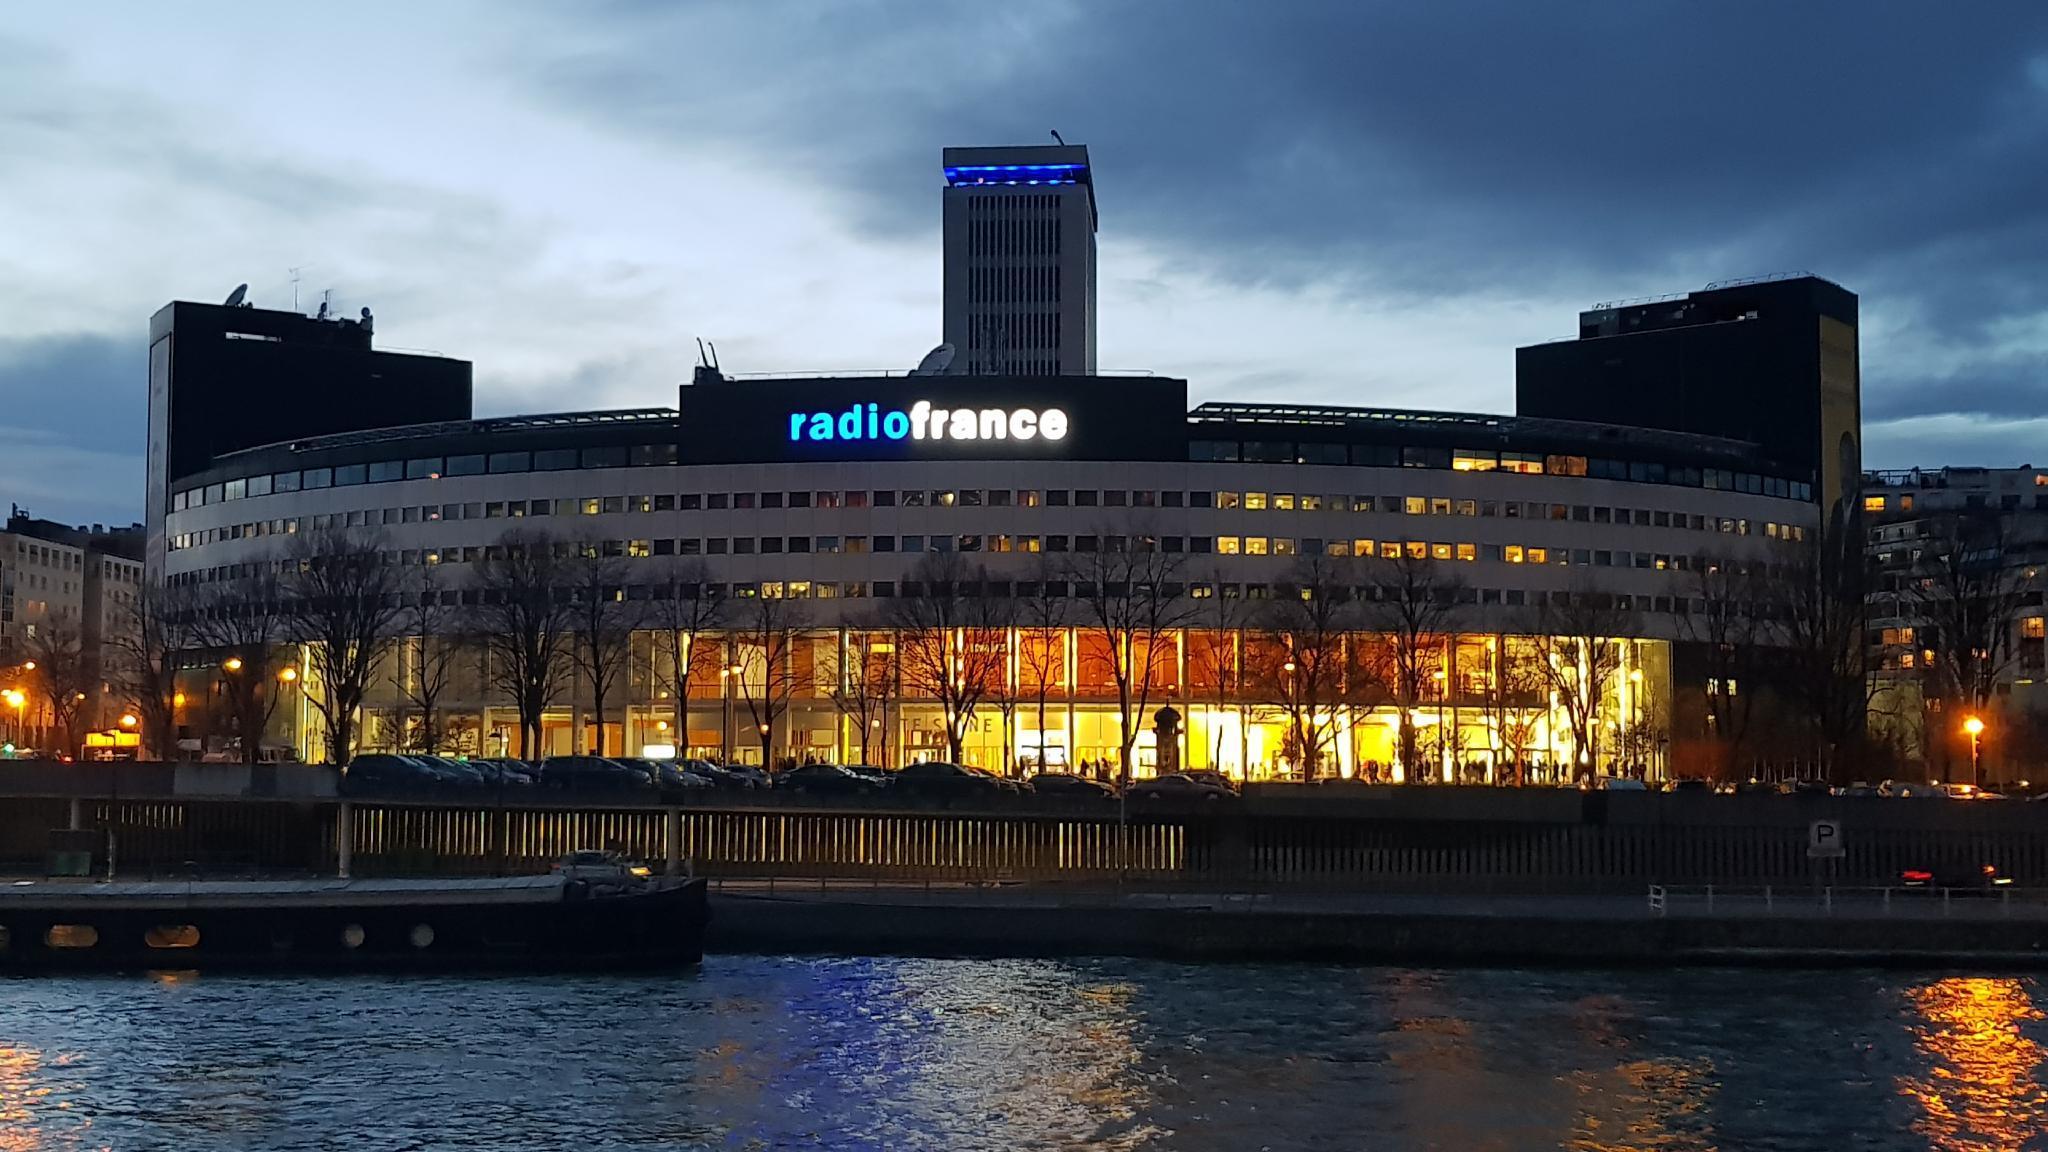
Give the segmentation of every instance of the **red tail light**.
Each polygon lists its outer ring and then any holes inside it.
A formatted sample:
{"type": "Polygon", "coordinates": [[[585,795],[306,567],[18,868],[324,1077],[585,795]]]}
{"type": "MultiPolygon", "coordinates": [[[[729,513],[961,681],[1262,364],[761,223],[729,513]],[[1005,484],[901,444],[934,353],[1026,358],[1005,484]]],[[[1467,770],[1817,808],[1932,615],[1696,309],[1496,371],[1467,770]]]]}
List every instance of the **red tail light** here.
{"type": "Polygon", "coordinates": [[[1926,882],[1932,880],[1932,872],[1917,870],[1907,870],[1902,873],[1902,879],[1907,882],[1926,882]]]}

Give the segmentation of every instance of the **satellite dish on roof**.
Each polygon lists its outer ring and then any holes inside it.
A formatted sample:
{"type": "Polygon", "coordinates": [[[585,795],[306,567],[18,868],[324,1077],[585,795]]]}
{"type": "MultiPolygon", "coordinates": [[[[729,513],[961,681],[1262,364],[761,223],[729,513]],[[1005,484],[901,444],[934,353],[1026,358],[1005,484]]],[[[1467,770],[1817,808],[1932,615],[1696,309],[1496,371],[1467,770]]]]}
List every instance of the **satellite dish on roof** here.
{"type": "Polygon", "coordinates": [[[245,283],[235,288],[227,298],[223,306],[231,308],[243,306],[249,285],[245,283]]]}
{"type": "Polygon", "coordinates": [[[912,371],[912,375],[926,376],[945,374],[952,364],[956,353],[955,347],[950,343],[941,343],[929,352],[912,371]]]}

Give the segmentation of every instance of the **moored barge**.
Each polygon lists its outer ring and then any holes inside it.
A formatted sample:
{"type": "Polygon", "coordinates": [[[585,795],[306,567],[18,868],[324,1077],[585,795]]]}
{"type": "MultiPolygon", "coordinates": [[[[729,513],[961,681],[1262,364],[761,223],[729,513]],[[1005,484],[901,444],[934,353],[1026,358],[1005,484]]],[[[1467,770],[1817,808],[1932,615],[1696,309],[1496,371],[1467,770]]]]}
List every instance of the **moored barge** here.
{"type": "Polygon", "coordinates": [[[144,882],[21,881],[0,888],[0,972],[226,968],[337,971],[659,968],[700,962],[707,911],[703,880],[653,877],[620,884],[597,884],[559,874],[502,878],[144,882]]]}

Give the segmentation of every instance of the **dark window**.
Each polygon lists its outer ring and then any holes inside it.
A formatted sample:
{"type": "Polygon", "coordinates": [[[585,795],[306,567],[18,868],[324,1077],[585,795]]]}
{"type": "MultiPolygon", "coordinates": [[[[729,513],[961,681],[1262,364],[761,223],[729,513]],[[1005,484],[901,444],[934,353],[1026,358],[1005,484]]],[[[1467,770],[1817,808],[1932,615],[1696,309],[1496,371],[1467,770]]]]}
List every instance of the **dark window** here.
{"type": "Polygon", "coordinates": [[[395,461],[377,461],[369,464],[369,482],[376,483],[399,480],[405,478],[406,462],[395,461]]]}
{"type": "Polygon", "coordinates": [[[268,495],[272,492],[272,477],[266,473],[265,475],[248,477],[247,494],[252,497],[268,495]]]}
{"type": "Polygon", "coordinates": [[[607,446],[582,449],[580,456],[581,467],[586,469],[622,467],[627,466],[628,455],[625,446],[607,446]]]}
{"type": "Polygon", "coordinates": [[[360,464],[337,466],[333,472],[333,486],[353,486],[365,483],[367,478],[367,470],[366,465],[360,464]]]}
{"type": "Polygon", "coordinates": [[[638,445],[630,447],[629,460],[631,466],[651,466],[672,465],[678,462],[677,446],[670,444],[656,444],[654,445],[638,445]]]}
{"type": "Polygon", "coordinates": [[[873,508],[895,507],[896,502],[896,494],[894,490],[876,490],[872,492],[873,508]]]}
{"type": "Polygon", "coordinates": [[[781,553],[784,549],[784,540],[780,537],[766,537],[760,539],[760,551],[765,554],[781,553]]]}
{"type": "Polygon", "coordinates": [[[1192,508],[1212,508],[1214,504],[1214,492],[1202,491],[1193,491],[1188,494],[1188,506],[1192,508]]]}
{"type": "Polygon", "coordinates": [[[1046,491],[1046,505],[1056,507],[1069,506],[1069,490],[1060,490],[1054,489],[1046,491]]]}
{"type": "Polygon", "coordinates": [[[288,493],[300,490],[301,475],[298,471],[276,473],[272,478],[274,491],[280,493],[288,493]]]}
{"type": "Polygon", "coordinates": [[[1292,442],[1272,442],[1248,441],[1243,444],[1242,459],[1248,462],[1272,462],[1293,463],[1296,457],[1295,446],[1292,442]]]}
{"type": "Polygon", "coordinates": [[[1179,490],[1168,490],[1160,493],[1160,503],[1162,507],[1174,508],[1183,507],[1184,493],[1179,490]]]}
{"type": "Polygon", "coordinates": [[[787,494],[787,507],[792,508],[807,508],[811,506],[813,494],[809,491],[794,491],[787,494]]]}
{"type": "Polygon", "coordinates": [[[703,495],[696,493],[686,493],[678,495],[678,509],[692,511],[701,510],[703,506],[703,495]]]}
{"type": "Polygon", "coordinates": [[[1237,461],[1240,455],[1237,441],[1203,440],[1192,440],[1189,445],[1190,459],[1194,461],[1237,461]]]}
{"type": "Polygon", "coordinates": [[[1451,465],[1451,452],[1450,448],[1430,447],[1404,447],[1401,452],[1401,463],[1403,467],[1449,469],[1451,465]]]}
{"type": "Polygon", "coordinates": [[[766,509],[774,509],[783,507],[783,492],[768,492],[760,494],[760,507],[766,509]]]}
{"type": "Polygon", "coordinates": [[[1400,451],[1397,447],[1389,445],[1351,445],[1350,450],[1350,461],[1353,465],[1383,467],[1393,467],[1401,464],[1400,451]]]}
{"type": "Polygon", "coordinates": [[[464,455],[447,457],[445,475],[450,476],[482,475],[486,469],[486,456],[479,454],[464,455]]]}
{"type": "Polygon", "coordinates": [[[573,469],[578,466],[578,452],[574,449],[548,449],[536,451],[533,455],[533,471],[543,471],[573,469]]]}
{"type": "Polygon", "coordinates": [[[489,455],[487,461],[488,471],[493,474],[526,472],[532,469],[532,453],[524,451],[494,453],[489,455]]]}
{"type": "Polygon", "coordinates": [[[728,508],[729,496],[725,493],[710,493],[705,496],[705,509],[710,510],[723,510],[728,508]]]}
{"type": "Polygon", "coordinates": [[[1346,446],[1339,444],[1321,444],[1305,443],[1298,446],[1297,462],[1311,464],[1343,465],[1347,460],[1346,446]]]}
{"type": "Polygon", "coordinates": [[[1075,507],[1090,507],[1098,505],[1098,490],[1075,490],[1073,494],[1075,507]]]}

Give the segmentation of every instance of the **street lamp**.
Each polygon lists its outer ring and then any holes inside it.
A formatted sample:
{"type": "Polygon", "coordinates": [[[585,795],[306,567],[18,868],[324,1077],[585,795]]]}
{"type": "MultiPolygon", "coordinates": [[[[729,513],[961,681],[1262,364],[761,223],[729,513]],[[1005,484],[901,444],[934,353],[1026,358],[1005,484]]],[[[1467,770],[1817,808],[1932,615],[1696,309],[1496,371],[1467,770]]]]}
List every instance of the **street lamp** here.
{"type": "Polygon", "coordinates": [[[1980,767],[1981,736],[1985,729],[1985,724],[1979,717],[1972,715],[1964,720],[1963,729],[1970,736],[1971,746],[1972,784],[1981,787],[1982,783],[1980,767]]]}
{"type": "Polygon", "coordinates": [[[295,668],[288,666],[279,670],[277,677],[282,683],[290,683],[296,681],[298,677],[298,673],[295,668]]]}
{"type": "Polygon", "coordinates": [[[119,725],[124,728],[134,728],[138,722],[138,718],[133,713],[125,713],[119,717],[119,725]]]}
{"type": "Polygon", "coordinates": [[[243,668],[244,664],[243,660],[238,656],[230,656],[223,664],[223,668],[229,672],[238,672],[243,668]]]}

